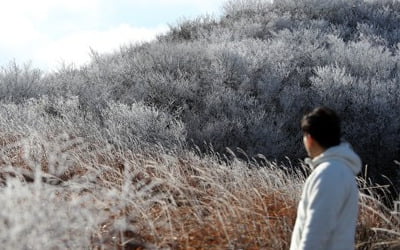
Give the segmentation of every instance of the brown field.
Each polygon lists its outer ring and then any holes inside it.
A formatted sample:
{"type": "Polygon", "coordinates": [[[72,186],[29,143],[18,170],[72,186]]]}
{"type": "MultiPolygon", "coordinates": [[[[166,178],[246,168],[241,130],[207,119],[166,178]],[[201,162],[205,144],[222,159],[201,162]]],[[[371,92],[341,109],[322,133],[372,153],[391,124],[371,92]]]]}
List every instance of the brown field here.
{"type": "MultiPolygon", "coordinates": [[[[18,179],[26,186],[37,182],[39,172],[41,185],[55,187],[57,191],[57,200],[68,206],[72,202],[79,201],[79,206],[97,212],[86,216],[92,217],[101,216],[99,223],[95,223],[89,228],[90,246],[80,246],[94,249],[288,249],[292,230],[296,215],[296,208],[304,178],[301,174],[294,172],[290,174],[271,161],[262,165],[242,161],[235,158],[228,163],[215,155],[196,156],[192,153],[166,153],[159,150],[149,153],[121,152],[110,147],[89,145],[78,138],[63,136],[52,138],[13,136],[8,135],[1,138],[1,146],[2,182],[5,187],[11,179],[18,179]],[[79,188],[71,187],[80,184],[79,188]]],[[[382,205],[377,196],[371,194],[373,189],[360,179],[360,185],[363,193],[360,202],[361,206],[357,234],[357,249],[399,249],[399,218],[391,215],[390,210],[382,205]]]]}

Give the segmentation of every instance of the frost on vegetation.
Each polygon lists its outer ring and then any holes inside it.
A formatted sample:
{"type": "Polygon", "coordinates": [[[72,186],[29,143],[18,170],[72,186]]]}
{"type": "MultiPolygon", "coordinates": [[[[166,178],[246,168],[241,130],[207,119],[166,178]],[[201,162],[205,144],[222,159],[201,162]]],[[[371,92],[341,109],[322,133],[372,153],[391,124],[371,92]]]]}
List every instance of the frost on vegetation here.
{"type": "MultiPolygon", "coordinates": [[[[235,185],[243,175],[246,180],[281,187],[281,181],[263,180],[242,170],[227,171],[220,168],[201,177],[196,176],[205,173],[201,167],[189,168],[195,163],[183,164],[188,170],[170,167],[180,162],[174,155],[174,161],[166,161],[165,152],[183,155],[194,149],[200,155],[216,154],[222,156],[231,148],[233,152],[241,151],[239,158],[252,159],[259,154],[282,162],[288,157],[294,161],[305,156],[302,146],[299,124],[302,115],[316,106],[325,105],[334,108],[343,119],[343,134],[369,167],[368,178],[379,183],[392,185],[394,190],[400,186],[398,166],[394,162],[398,157],[399,145],[400,45],[399,18],[400,5],[398,0],[335,0],[331,1],[299,0],[266,1],[258,0],[236,0],[226,2],[221,18],[205,17],[186,21],[171,27],[170,32],[149,43],[123,46],[118,52],[105,55],[92,52],[92,63],[80,68],[64,66],[54,73],[44,73],[27,65],[21,66],[11,63],[0,70],[0,143],[3,154],[2,166],[22,165],[27,172],[40,168],[47,175],[60,179],[73,190],[110,188],[104,197],[112,201],[112,211],[120,211],[117,204],[123,201],[119,193],[125,176],[124,167],[128,161],[131,166],[128,171],[137,181],[126,186],[129,191],[144,188],[148,177],[171,178],[173,192],[166,192],[157,211],[146,206],[137,210],[144,216],[148,213],[160,215],[161,224],[173,231],[173,223],[164,223],[172,211],[179,213],[181,204],[198,204],[192,213],[198,216],[206,212],[198,205],[210,200],[184,200],[213,191],[228,194],[213,204],[229,204],[233,190],[246,189],[245,194],[257,194],[249,189],[261,186],[235,185]],[[146,175],[142,177],[136,164],[154,164],[169,170],[159,172],[145,168],[146,175]],[[174,176],[184,170],[194,178],[174,176]],[[140,153],[148,160],[128,158],[140,153]],[[202,190],[193,191],[193,185],[201,183],[202,190]],[[170,211],[170,204],[179,206],[170,211]],[[64,163],[57,165],[55,159],[64,163]],[[38,156],[45,152],[47,157],[38,156]]],[[[151,222],[134,226],[152,231],[152,237],[157,238],[159,224],[151,222]]],[[[148,197],[149,204],[158,199],[147,196],[147,191],[135,198],[131,193],[127,196],[128,212],[135,204],[128,201],[148,197]]],[[[106,222],[96,237],[111,232],[110,223],[106,222]]],[[[157,182],[150,190],[170,190],[157,182]]],[[[215,166],[229,160],[222,157],[209,165],[215,166]]],[[[266,197],[260,194],[259,207],[263,207],[266,197]]],[[[227,232],[229,226],[223,223],[220,232],[227,232]]],[[[248,165],[238,163],[235,167],[244,168],[248,165]]],[[[274,176],[273,171],[262,174],[274,176]]],[[[294,194],[298,186],[290,188],[294,194]]]]}
{"type": "Polygon", "coordinates": [[[9,100],[18,103],[22,102],[28,98],[32,98],[40,96],[47,87],[42,84],[42,78],[43,74],[40,70],[32,68],[30,64],[25,64],[22,68],[14,62],[10,62],[7,66],[0,67],[0,100],[9,100]]]}
{"type": "Polygon", "coordinates": [[[70,198],[66,196],[67,191],[63,188],[52,188],[40,183],[27,184],[14,179],[7,181],[7,185],[0,189],[0,200],[2,207],[0,214],[0,221],[1,225],[0,234],[0,240],[4,249],[80,249],[89,247],[91,244],[91,236],[103,217],[95,208],[90,205],[93,201],[84,195],[74,198],[70,198]]]}
{"type": "Polygon", "coordinates": [[[97,247],[108,249],[115,249],[123,245],[127,246],[139,245],[149,247],[166,247],[166,242],[159,239],[179,236],[181,227],[185,225],[185,217],[200,222],[202,217],[208,219],[205,209],[221,209],[221,213],[235,214],[241,209],[252,211],[247,207],[250,203],[243,200],[244,195],[254,189],[273,191],[284,187],[292,190],[291,199],[297,199],[293,194],[298,191],[292,184],[300,184],[301,177],[288,180],[287,175],[276,166],[259,169],[255,164],[253,169],[242,160],[236,159],[229,163],[219,162],[217,156],[207,156],[201,158],[190,152],[178,156],[161,151],[141,154],[116,150],[113,146],[98,145],[96,149],[83,138],[71,138],[65,134],[50,139],[37,134],[7,138],[2,135],[3,145],[0,155],[2,166],[0,170],[1,183],[0,192],[0,201],[4,204],[0,214],[0,222],[3,226],[0,231],[0,239],[6,249],[81,249],[97,247]],[[186,211],[181,209],[186,207],[192,212],[182,217],[176,216],[186,211]],[[231,201],[240,207],[231,207],[231,201]]]}
{"type": "Polygon", "coordinates": [[[344,118],[344,135],[355,147],[367,164],[374,165],[370,173],[379,180],[381,174],[396,176],[393,160],[397,159],[398,135],[399,77],[399,2],[394,0],[377,1],[345,0],[326,1],[304,0],[263,1],[259,0],[237,0],[226,2],[223,16],[218,18],[206,17],[185,21],[171,27],[171,31],[152,42],[121,47],[120,52],[104,55],[92,51],[92,62],[82,68],[62,67],[57,72],[45,74],[28,66],[21,66],[11,63],[0,71],[1,112],[0,123],[2,131],[24,133],[48,131],[54,134],[67,133],[113,144],[126,149],[137,149],[157,145],[165,148],[196,147],[211,143],[219,153],[225,153],[225,148],[241,148],[252,156],[260,153],[274,159],[303,157],[298,121],[305,112],[318,105],[330,105],[344,118]]]}
{"type": "MultiPolygon", "coordinates": [[[[285,167],[260,155],[258,159],[241,160],[230,150],[232,157],[223,159],[218,154],[212,153],[199,156],[192,152],[181,152],[177,155],[157,149],[152,152],[122,151],[111,145],[95,145],[84,138],[71,138],[66,134],[51,138],[35,135],[6,138],[2,134],[3,146],[0,155],[2,165],[0,169],[0,201],[3,205],[0,215],[0,239],[6,249],[84,249],[88,248],[113,249],[138,246],[147,249],[172,248],[194,246],[225,246],[230,245],[240,248],[248,244],[255,247],[272,246],[286,249],[304,177],[300,171],[288,171],[289,161],[285,167]],[[207,238],[215,239],[211,244],[207,238]],[[241,239],[244,232],[247,236],[241,239]]],[[[380,218],[386,219],[387,214],[379,210],[380,202],[371,189],[363,197],[363,208],[380,216],[377,221],[371,221],[365,216],[360,227],[366,230],[373,226],[380,230],[396,228],[395,222],[386,221],[380,224],[380,218]]]]}
{"type": "Polygon", "coordinates": [[[59,98],[54,100],[47,97],[38,99],[30,99],[21,104],[5,102],[0,103],[0,125],[2,133],[9,133],[29,135],[33,133],[46,134],[50,136],[57,136],[64,133],[74,136],[84,137],[90,139],[94,142],[99,142],[112,143],[123,148],[138,149],[151,145],[159,145],[164,147],[171,148],[182,146],[185,140],[185,128],[183,124],[172,116],[166,113],[139,103],[128,105],[110,101],[101,112],[102,123],[99,123],[97,116],[91,114],[84,116],[79,107],[79,97],[59,98]]]}
{"type": "Polygon", "coordinates": [[[119,238],[122,231],[131,231],[135,232],[144,228],[151,230],[157,222],[151,221],[148,217],[154,204],[162,203],[167,200],[166,194],[154,191],[165,182],[157,178],[148,178],[146,169],[136,163],[131,157],[119,155],[112,146],[99,145],[95,151],[87,145],[93,146],[92,141],[89,145],[83,138],[72,138],[65,134],[52,138],[46,138],[37,134],[7,138],[2,134],[3,146],[0,153],[0,160],[2,164],[0,171],[0,201],[3,205],[0,214],[0,240],[4,249],[79,249],[98,248],[114,249],[125,240],[119,238]]]}
{"type": "Polygon", "coordinates": [[[123,149],[127,147],[126,145],[135,145],[135,143],[147,143],[152,146],[159,144],[167,148],[172,148],[184,142],[185,138],[185,129],[183,124],[164,112],[159,111],[154,108],[147,107],[141,104],[134,104],[130,106],[124,104],[112,103],[104,110],[105,124],[106,129],[111,138],[115,143],[119,143],[123,145],[123,149]]]}

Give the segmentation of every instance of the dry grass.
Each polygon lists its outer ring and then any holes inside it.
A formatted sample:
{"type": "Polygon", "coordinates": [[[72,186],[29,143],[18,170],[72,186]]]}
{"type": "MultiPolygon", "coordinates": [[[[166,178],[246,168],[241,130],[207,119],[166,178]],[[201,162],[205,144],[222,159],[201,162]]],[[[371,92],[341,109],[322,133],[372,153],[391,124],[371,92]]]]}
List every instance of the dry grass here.
{"type": "MultiPolygon", "coordinates": [[[[88,145],[79,139],[63,136],[52,138],[10,136],[2,138],[1,170],[3,181],[3,185],[7,186],[10,180],[19,177],[24,185],[29,185],[30,180],[35,184],[39,175],[43,192],[50,186],[56,188],[57,200],[67,207],[73,203],[94,213],[85,214],[88,221],[94,221],[87,229],[91,238],[81,242],[80,248],[103,249],[287,249],[296,215],[296,208],[304,178],[299,174],[289,174],[273,163],[269,163],[264,166],[244,162],[236,159],[227,163],[212,155],[199,157],[189,152],[173,154],[159,152],[143,153],[124,152],[105,146],[88,145]]],[[[399,219],[390,215],[390,211],[373,195],[363,195],[361,201],[361,209],[357,233],[357,249],[395,249],[399,247],[399,219]]],[[[68,249],[68,242],[75,236],[68,228],[70,235],[58,249],[68,249]]],[[[67,221],[58,222],[66,225],[71,222],[67,221]]],[[[44,235],[51,232],[43,231],[44,235]]],[[[82,229],[88,225],[81,225],[82,229]]],[[[0,238],[4,237],[0,231],[0,238]]]]}

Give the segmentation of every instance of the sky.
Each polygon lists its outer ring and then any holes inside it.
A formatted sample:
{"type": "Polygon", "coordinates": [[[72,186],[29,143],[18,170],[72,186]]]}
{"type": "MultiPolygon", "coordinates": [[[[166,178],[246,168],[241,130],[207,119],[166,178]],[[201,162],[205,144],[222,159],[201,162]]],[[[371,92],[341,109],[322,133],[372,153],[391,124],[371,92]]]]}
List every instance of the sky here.
{"type": "Polygon", "coordinates": [[[170,25],[174,25],[185,19],[190,19],[207,14],[217,17],[222,13],[222,7],[226,0],[0,0],[0,68],[5,66],[14,61],[20,65],[28,63],[45,71],[55,70],[63,64],[72,64],[78,67],[90,61],[90,49],[100,53],[108,53],[118,50],[122,45],[150,41],[155,38],[157,34],[165,33],[170,25]]]}

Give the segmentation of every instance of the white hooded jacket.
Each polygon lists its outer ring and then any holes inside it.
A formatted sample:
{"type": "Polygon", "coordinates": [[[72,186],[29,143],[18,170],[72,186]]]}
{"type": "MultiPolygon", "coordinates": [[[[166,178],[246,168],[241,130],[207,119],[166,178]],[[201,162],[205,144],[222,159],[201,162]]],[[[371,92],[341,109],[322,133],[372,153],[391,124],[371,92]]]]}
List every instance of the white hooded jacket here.
{"type": "Polygon", "coordinates": [[[290,250],[355,250],[355,233],[358,211],[358,189],[355,177],[361,170],[361,160],[348,143],[342,142],[340,145],[327,149],[324,153],[313,159],[306,159],[306,162],[310,165],[313,170],[311,174],[306,180],[298,208],[297,217],[292,236],[290,250]]]}

